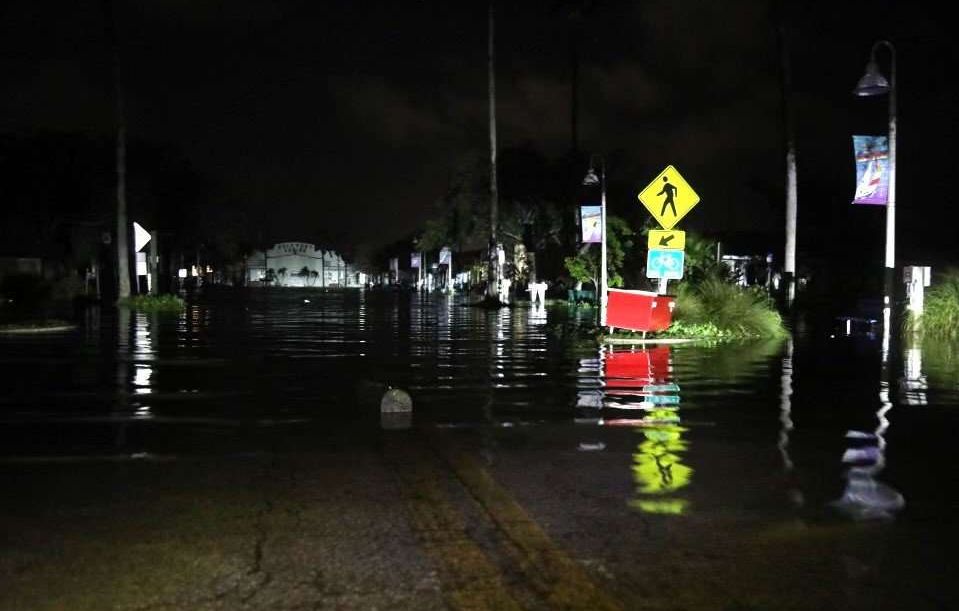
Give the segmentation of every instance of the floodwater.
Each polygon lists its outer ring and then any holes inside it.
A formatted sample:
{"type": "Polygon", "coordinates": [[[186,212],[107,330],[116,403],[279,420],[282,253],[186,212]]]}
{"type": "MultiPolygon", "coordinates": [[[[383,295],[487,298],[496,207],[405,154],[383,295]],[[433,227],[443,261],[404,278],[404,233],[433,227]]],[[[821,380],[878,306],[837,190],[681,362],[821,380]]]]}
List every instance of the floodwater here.
{"type": "MultiPolygon", "coordinates": [[[[539,310],[521,306],[491,312],[467,306],[465,297],[423,296],[404,292],[307,290],[220,291],[194,300],[182,314],[100,313],[92,309],[77,331],[54,335],[0,336],[4,391],[0,399],[0,462],[8,465],[111,461],[174,461],[205,456],[240,457],[278,450],[291,439],[302,448],[312,434],[361,434],[378,429],[378,397],[390,386],[407,390],[414,401],[414,426],[476,432],[494,476],[567,547],[579,555],[600,558],[622,583],[640,582],[640,559],[630,558],[626,530],[636,525],[673,532],[686,522],[707,533],[711,524],[763,525],[759,546],[798,550],[810,556],[802,561],[774,555],[788,577],[790,563],[828,563],[821,533],[854,532],[859,539],[836,560],[853,587],[841,600],[892,600],[918,608],[948,608],[956,586],[950,558],[959,501],[955,436],[959,428],[959,354],[947,348],[897,346],[883,358],[878,338],[807,329],[789,340],[729,346],[670,345],[598,348],[592,337],[592,311],[559,305],[539,310]],[[795,529],[821,528],[799,544],[795,529]],[[549,503],[549,496],[564,495],[563,504],[549,503]]],[[[796,569],[795,590],[818,587],[803,580],[816,570],[796,569]]],[[[818,608],[797,603],[774,608],[818,608]]]]}

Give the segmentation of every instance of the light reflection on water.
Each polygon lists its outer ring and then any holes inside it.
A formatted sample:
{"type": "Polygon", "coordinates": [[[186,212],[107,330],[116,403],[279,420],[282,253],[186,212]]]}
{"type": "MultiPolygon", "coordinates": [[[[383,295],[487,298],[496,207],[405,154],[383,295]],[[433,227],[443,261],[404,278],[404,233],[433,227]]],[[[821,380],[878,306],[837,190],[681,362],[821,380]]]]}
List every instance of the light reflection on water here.
{"type": "Polygon", "coordinates": [[[844,475],[847,483],[841,497],[832,504],[838,510],[855,520],[890,519],[905,506],[905,499],[901,493],[878,479],[885,466],[887,446],[886,435],[890,425],[887,415],[893,407],[891,400],[892,375],[890,359],[889,307],[885,311],[886,320],[881,350],[881,370],[879,384],[879,406],[875,414],[876,425],[873,430],[850,429],[846,434],[846,439],[850,441],[850,445],[843,454],[842,461],[848,468],[844,475]]]}
{"type": "Polygon", "coordinates": [[[825,507],[838,499],[856,517],[890,516],[905,509],[919,486],[928,495],[938,486],[933,477],[910,480],[924,462],[940,460],[925,435],[941,440],[959,404],[959,360],[953,351],[911,345],[886,379],[880,379],[877,342],[817,344],[806,339],[717,347],[597,348],[591,336],[593,310],[517,307],[488,311],[468,306],[464,296],[300,289],[229,294],[190,305],[182,314],[169,316],[121,311],[91,322],[73,337],[0,337],[0,355],[14,385],[3,397],[4,455],[141,455],[258,449],[266,435],[353,422],[386,385],[407,389],[413,397],[417,425],[498,426],[566,423],[594,431],[580,446],[581,456],[614,451],[613,427],[633,436],[621,467],[635,483],[633,506],[642,511],[676,513],[700,510],[711,502],[711,490],[736,474],[740,461],[762,465],[761,476],[782,478],[777,493],[797,507],[825,507]]]}
{"type": "Polygon", "coordinates": [[[636,488],[636,497],[629,502],[630,506],[646,513],[663,514],[682,514],[688,509],[689,501],[681,496],[681,491],[691,483],[694,470],[684,462],[689,445],[684,435],[689,429],[681,425],[680,388],[672,377],[671,352],[669,346],[661,345],[641,349],[619,350],[611,346],[603,348],[600,353],[605,383],[604,399],[600,405],[603,415],[597,424],[634,427],[640,439],[633,455],[632,473],[636,488]]]}

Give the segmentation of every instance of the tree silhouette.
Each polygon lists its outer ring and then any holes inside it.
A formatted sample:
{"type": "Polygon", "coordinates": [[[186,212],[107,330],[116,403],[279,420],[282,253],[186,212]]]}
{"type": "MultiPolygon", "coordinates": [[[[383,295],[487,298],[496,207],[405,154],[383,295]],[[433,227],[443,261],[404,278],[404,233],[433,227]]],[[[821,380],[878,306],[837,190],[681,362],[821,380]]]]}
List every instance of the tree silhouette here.
{"type": "Polygon", "coordinates": [[[312,272],[308,266],[304,266],[293,275],[302,279],[304,284],[305,285],[309,284],[310,279],[318,276],[318,272],[312,272]]]}
{"type": "MultiPolygon", "coordinates": [[[[623,285],[622,273],[626,256],[633,246],[632,236],[634,232],[626,221],[619,217],[607,215],[607,276],[609,286],[618,287],[623,285]]],[[[565,258],[565,264],[570,274],[576,281],[592,283],[597,288],[599,284],[600,270],[600,256],[599,249],[586,244],[576,256],[565,258]]]]}

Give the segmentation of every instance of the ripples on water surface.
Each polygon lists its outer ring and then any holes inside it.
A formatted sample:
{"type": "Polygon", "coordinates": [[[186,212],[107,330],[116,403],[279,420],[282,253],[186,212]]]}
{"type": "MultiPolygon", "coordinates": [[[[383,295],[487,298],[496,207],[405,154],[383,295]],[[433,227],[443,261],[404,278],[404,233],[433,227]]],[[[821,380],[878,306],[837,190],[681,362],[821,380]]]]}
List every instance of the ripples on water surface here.
{"type": "Polygon", "coordinates": [[[388,384],[408,390],[414,399],[416,422],[459,426],[580,427],[582,451],[601,451],[611,439],[598,431],[620,429],[633,436],[638,508],[655,512],[681,512],[687,507],[692,483],[701,490],[724,485],[720,447],[755,457],[757,474],[751,481],[785,487],[796,506],[833,500],[853,517],[890,517],[915,502],[929,516],[955,504],[951,447],[959,401],[955,352],[933,348],[907,350],[891,364],[890,383],[884,387],[876,340],[810,336],[793,341],[719,347],[662,346],[645,351],[626,347],[598,349],[590,338],[592,312],[558,306],[545,311],[520,307],[490,311],[465,306],[465,299],[382,291],[327,291],[315,290],[227,292],[193,303],[180,316],[121,312],[102,317],[92,311],[77,332],[50,336],[0,336],[5,385],[2,401],[4,460],[157,457],[220,451],[256,451],[292,430],[333,428],[363,420],[388,384]]]}

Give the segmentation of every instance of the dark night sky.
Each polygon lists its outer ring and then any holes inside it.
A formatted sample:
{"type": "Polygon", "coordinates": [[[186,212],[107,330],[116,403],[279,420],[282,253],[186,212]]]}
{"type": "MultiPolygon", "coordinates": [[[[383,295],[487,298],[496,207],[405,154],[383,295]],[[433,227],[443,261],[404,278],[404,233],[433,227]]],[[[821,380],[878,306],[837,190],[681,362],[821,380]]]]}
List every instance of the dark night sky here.
{"type": "MultiPolygon", "coordinates": [[[[462,157],[486,153],[486,2],[414,2],[117,0],[131,136],[174,145],[267,228],[271,238],[312,240],[327,234],[377,244],[398,238],[420,226],[443,191],[451,165],[462,157]]],[[[683,225],[701,231],[756,231],[768,233],[778,258],[782,248],[784,162],[780,74],[775,21],[769,2],[598,1],[582,24],[580,105],[581,149],[609,153],[610,207],[619,212],[636,211],[636,193],[667,164],[675,164],[703,198],[683,225]]],[[[898,48],[900,141],[899,180],[900,254],[904,260],[948,257],[957,238],[949,195],[953,174],[949,143],[956,139],[954,70],[958,53],[946,34],[950,21],[933,4],[857,0],[837,3],[785,3],[793,68],[800,183],[800,251],[822,252],[825,244],[869,254],[882,252],[882,209],[849,206],[853,188],[852,133],[885,133],[886,101],[856,99],[849,93],[864,69],[872,41],[888,37],[898,48]]],[[[40,129],[108,133],[111,113],[102,16],[99,3],[9,0],[0,11],[0,67],[6,92],[0,98],[0,133],[40,129]]],[[[502,147],[527,143],[555,158],[570,146],[569,37],[565,12],[552,0],[500,3],[497,20],[499,138],[502,147]]],[[[880,66],[888,73],[888,57],[881,51],[880,66]]]]}

